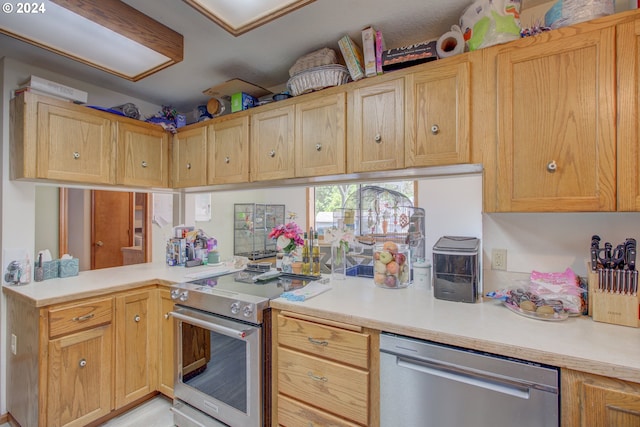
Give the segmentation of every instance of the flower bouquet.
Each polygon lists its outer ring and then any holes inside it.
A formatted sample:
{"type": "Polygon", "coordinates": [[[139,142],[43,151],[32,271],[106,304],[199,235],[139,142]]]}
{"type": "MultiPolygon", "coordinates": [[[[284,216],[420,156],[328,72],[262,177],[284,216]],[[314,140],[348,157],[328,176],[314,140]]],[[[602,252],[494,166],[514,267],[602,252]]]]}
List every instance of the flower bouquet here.
{"type": "Polygon", "coordinates": [[[281,250],[286,253],[290,253],[294,251],[299,247],[304,245],[304,241],[301,236],[303,232],[301,228],[294,222],[290,222],[288,223],[279,225],[273,228],[267,237],[278,240],[276,240],[276,246],[278,250],[281,250]]]}

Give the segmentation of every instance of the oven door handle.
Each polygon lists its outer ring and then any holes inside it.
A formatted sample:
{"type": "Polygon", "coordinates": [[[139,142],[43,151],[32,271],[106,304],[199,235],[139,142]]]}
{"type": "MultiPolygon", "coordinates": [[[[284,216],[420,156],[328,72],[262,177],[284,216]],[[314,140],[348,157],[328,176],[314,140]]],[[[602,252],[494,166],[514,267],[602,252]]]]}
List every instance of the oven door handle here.
{"type": "Polygon", "coordinates": [[[171,311],[169,315],[179,320],[186,321],[186,322],[227,336],[244,339],[252,332],[250,329],[246,330],[238,330],[224,326],[205,321],[189,316],[177,312],[171,311]]]}

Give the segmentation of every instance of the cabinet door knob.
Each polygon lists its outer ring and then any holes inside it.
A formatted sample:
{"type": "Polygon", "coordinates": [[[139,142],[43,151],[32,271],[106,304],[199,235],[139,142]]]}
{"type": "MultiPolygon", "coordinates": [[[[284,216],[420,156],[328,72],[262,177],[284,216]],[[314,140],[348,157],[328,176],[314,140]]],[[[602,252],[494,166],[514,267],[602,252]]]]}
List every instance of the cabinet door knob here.
{"type": "Polygon", "coordinates": [[[230,162],[230,157],[228,156],[226,156],[224,161],[225,161],[226,164],[229,164],[230,162]]]}
{"type": "Polygon", "coordinates": [[[377,143],[381,143],[382,139],[381,135],[379,133],[375,135],[374,140],[377,143]]]}
{"type": "Polygon", "coordinates": [[[269,153],[269,155],[271,158],[275,157],[276,153],[275,150],[271,150],[269,153]]]}
{"type": "Polygon", "coordinates": [[[435,124],[431,126],[431,132],[433,135],[437,135],[439,132],[439,126],[436,124],[435,124]]]}
{"type": "Polygon", "coordinates": [[[139,315],[135,315],[134,317],[134,321],[137,323],[138,322],[140,322],[141,318],[139,315]]]}
{"type": "Polygon", "coordinates": [[[82,368],[84,368],[87,364],[86,358],[85,360],[84,358],[79,361],[79,366],[82,368]]]}
{"type": "Polygon", "coordinates": [[[141,165],[144,169],[145,168],[149,165],[148,164],[147,162],[143,160],[141,163],[141,165]]]}
{"type": "Polygon", "coordinates": [[[191,167],[191,163],[187,163],[186,166],[187,169],[190,170],[192,166],[191,167]]]}
{"type": "Polygon", "coordinates": [[[322,147],[322,144],[319,143],[315,145],[316,152],[317,150],[318,152],[321,151],[322,147]]]}
{"type": "Polygon", "coordinates": [[[169,313],[165,313],[164,316],[165,319],[169,319],[170,316],[169,313]]]}
{"type": "Polygon", "coordinates": [[[556,172],[557,168],[557,164],[555,160],[551,160],[547,165],[547,171],[551,173],[552,173],[556,172]]]}
{"type": "Polygon", "coordinates": [[[97,241],[96,244],[96,246],[101,247],[105,244],[101,241],[97,241]]]}
{"type": "Polygon", "coordinates": [[[76,160],[80,158],[80,153],[76,151],[76,152],[73,153],[73,158],[76,159],[76,160]]]}

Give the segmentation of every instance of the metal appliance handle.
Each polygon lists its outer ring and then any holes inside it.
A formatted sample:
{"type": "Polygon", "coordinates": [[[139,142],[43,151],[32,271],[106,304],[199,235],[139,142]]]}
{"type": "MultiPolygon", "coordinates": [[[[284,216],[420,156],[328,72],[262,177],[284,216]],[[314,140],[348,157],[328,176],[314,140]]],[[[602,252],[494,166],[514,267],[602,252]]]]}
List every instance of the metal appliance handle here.
{"type": "Polygon", "coordinates": [[[467,371],[459,367],[447,367],[447,370],[443,370],[439,366],[423,361],[417,363],[411,360],[396,356],[397,358],[397,366],[410,369],[430,375],[436,376],[453,381],[459,382],[474,386],[524,399],[530,399],[529,387],[525,385],[519,387],[513,384],[509,384],[492,377],[476,372],[467,371]]]}
{"type": "Polygon", "coordinates": [[[247,337],[252,331],[249,329],[235,329],[205,321],[186,315],[172,311],[167,314],[179,320],[185,321],[191,324],[202,327],[227,336],[243,339],[247,337]]]}

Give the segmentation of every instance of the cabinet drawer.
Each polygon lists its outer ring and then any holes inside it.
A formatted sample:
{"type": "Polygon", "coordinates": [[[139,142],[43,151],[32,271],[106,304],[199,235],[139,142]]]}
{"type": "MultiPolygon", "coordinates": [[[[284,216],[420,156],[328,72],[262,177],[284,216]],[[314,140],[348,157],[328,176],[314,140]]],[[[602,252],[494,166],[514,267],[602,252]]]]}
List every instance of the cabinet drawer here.
{"type": "Polygon", "coordinates": [[[325,360],[309,355],[280,347],[278,351],[278,393],[296,397],[305,403],[311,403],[315,406],[363,425],[368,425],[369,375],[366,371],[325,360]]]}
{"type": "Polygon", "coordinates": [[[278,320],[278,344],[326,358],[356,366],[368,370],[370,338],[368,334],[350,331],[330,326],[279,315],[278,320]]]}
{"type": "Polygon", "coordinates": [[[53,308],[49,310],[49,337],[52,338],[103,324],[112,322],[113,303],[113,299],[109,297],[77,304],[58,307],[53,308]]]}
{"type": "Polygon", "coordinates": [[[278,395],[278,424],[282,426],[291,427],[358,427],[358,425],[350,422],[294,400],[282,395],[278,395]]]}

